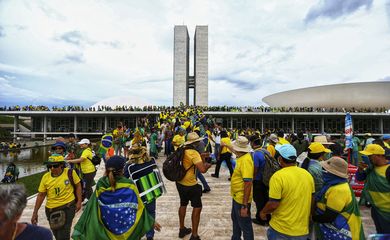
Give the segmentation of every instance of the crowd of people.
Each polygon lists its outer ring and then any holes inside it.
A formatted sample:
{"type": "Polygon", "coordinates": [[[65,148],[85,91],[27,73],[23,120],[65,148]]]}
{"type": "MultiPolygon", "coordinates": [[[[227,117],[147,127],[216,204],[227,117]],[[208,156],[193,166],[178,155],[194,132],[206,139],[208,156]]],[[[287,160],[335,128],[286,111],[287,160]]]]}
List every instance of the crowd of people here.
{"type": "MultiPolygon", "coordinates": [[[[39,209],[46,198],[45,214],[56,239],[69,239],[75,213],[84,207],[82,215],[74,228],[72,238],[77,239],[118,239],[140,239],[143,235],[149,240],[154,239],[154,230],[160,230],[161,226],[156,221],[156,200],[162,194],[150,178],[154,176],[139,170],[155,164],[161,150],[169,158],[182,152],[181,159],[184,170],[183,177],[174,181],[180,201],[178,208],[178,237],[183,238],[189,234],[192,240],[200,240],[199,230],[202,208],[202,195],[213,190],[204,175],[215,163],[214,173],[209,176],[219,179],[221,166],[224,161],[230,173],[226,180],[230,182],[232,239],[254,240],[253,224],[268,226],[267,239],[365,239],[359,204],[371,206],[371,215],[378,234],[390,234],[390,170],[389,166],[390,136],[386,135],[376,139],[367,133],[363,139],[353,137],[353,149],[347,150],[343,139],[332,138],[326,135],[312,136],[300,132],[287,135],[282,130],[262,133],[255,129],[227,129],[204,114],[204,108],[184,107],[162,110],[157,121],[143,118],[136,129],[130,129],[120,122],[114,131],[103,136],[95,150],[88,139],[77,140],[73,134],[57,140],[52,149],[52,154],[46,162],[49,171],[41,179],[31,222],[37,225],[39,209]],[[358,202],[350,185],[348,155],[357,170],[356,179],[366,183],[358,202]],[[102,159],[106,170],[103,177],[97,182],[95,191],[92,190],[96,169],[94,160],[97,156],[102,159]],[[191,227],[185,225],[188,203],[192,206],[191,227]],[[252,220],[252,210],[255,214],[252,220]]],[[[11,232],[0,232],[2,239],[22,239],[22,227],[27,228],[31,225],[21,226],[11,232]]],[[[22,206],[18,212],[5,217],[7,224],[16,223],[22,211],[22,206]]],[[[3,195],[0,187],[0,207],[5,206],[3,195]]],[[[4,215],[4,208],[0,208],[0,218],[4,215]]]]}
{"type": "MultiPolygon", "coordinates": [[[[260,106],[209,106],[197,107],[206,112],[321,112],[340,112],[344,113],[348,112],[355,113],[387,113],[390,111],[385,107],[367,108],[341,107],[271,107],[262,105],[260,106]]],[[[125,105],[112,107],[108,106],[87,107],[81,106],[54,106],[50,107],[41,105],[37,106],[32,105],[22,106],[16,105],[14,106],[6,106],[0,107],[0,111],[132,111],[175,111],[176,109],[180,109],[183,107],[161,106],[142,106],[144,107],[125,105]]]]}

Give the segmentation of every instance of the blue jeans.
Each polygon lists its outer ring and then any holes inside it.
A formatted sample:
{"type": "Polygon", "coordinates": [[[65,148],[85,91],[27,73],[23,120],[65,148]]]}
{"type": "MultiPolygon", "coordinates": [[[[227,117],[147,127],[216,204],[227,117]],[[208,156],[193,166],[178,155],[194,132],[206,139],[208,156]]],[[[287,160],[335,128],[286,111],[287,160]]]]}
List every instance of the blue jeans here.
{"type": "Polygon", "coordinates": [[[203,190],[210,190],[210,188],[206,180],[201,172],[197,170],[196,173],[197,178],[201,181],[203,186],[203,190]]]}
{"type": "Polygon", "coordinates": [[[234,240],[241,240],[241,232],[243,235],[244,240],[254,240],[254,236],[251,217],[250,208],[250,204],[248,204],[249,217],[242,217],[240,216],[241,204],[240,204],[233,200],[232,203],[232,208],[231,217],[233,224],[233,234],[231,239],[234,240]]]}
{"type": "Polygon", "coordinates": [[[308,235],[298,236],[289,236],[278,232],[270,227],[269,227],[267,232],[267,236],[268,240],[306,240],[308,237],[308,235]]]}
{"type": "Polygon", "coordinates": [[[358,151],[352,151],[351,162],[354,166],[358,166],[358,151]]]}
{"type": "MultiPolygon", "coordinates": [[[[156,217],[156,200],[154,200],[148,204],[145,204],[146,209],[149,214],[155,219],[156,217]]],[[[153,239],[154,235],[154,232],[155,234],[154,228],[153,228],[146,233],[146,237],[152,237],[153,239]]]]}

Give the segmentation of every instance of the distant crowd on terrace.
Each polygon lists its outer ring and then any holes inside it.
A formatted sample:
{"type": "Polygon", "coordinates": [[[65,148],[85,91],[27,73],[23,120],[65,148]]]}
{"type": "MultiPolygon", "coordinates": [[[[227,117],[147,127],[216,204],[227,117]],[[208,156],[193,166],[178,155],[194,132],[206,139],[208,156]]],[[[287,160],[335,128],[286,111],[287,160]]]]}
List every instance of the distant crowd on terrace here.
{"type": "MultiPolygon", "coordinates": [[[[247,106],[242,107],[236,106],[207,106],[199,107],[198,108],[205,112],[209,111],[228,112],[338,112],[365,113],[389,113],[389,109],[385,107],[367,108],[337,108],[333,107],[329,108],[325,107],[279,107],[257,106],[259,107],[247,106]]],[[[59,107],[55,106],[51,107],[41,105],[39,106],[27,105],[29,106],[21,106],[17,105],[15,106],[6,106],[0,107],[0,111],[164,111],[169,110],[167,111],[175,110],[177,107],[169,106],[145,106],[141,107],[135,106],[117,106],[114,108],[110,106],[87,107],[79,106],[67,106],[59,107]]]]}

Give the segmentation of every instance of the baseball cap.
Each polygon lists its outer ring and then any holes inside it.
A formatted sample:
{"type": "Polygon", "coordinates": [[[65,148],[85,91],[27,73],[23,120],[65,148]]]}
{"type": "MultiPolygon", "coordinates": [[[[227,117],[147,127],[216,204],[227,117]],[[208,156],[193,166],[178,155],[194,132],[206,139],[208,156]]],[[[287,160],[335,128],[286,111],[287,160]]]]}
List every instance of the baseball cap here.
{"type": "Polygon", "coordinates": [[[120,156],[115,155],[108,159],[105,165],[106,169],[112,168],[116,170],[120,170],[123,169],[126,161],[125,158],[120,156]]]}
{"type": "Polygon", "coordinates": [[[314,142],[310,144],[308,148],[309,148],[311,153],[320,153],[324,152],[329,153],[332,151],[328,149],[323,146],[324,145],[318,142],[314,142]]]}
{"type": "Polygon", "coordinates": [[[64,142],[57,142],[53,144],[52,147],[52,148],[59,147],[63,147],[61,148],[66,149],[66,146],[64,142]]]}
{"type": "Polygon", "coordinates": [[[49,164],[61,163],[65,161],[63,156],[61,155],[51,155],[48,159],[48,160],[44,162],[44,164],[48,164],[51,165],[49,164]]]}
{"type": "Polygon", "coordinates": [[[273,142],[276,143],[280,142],[279,141],[279,140],[276,134],[271,134],[268,139],[273,142]]]}
{"type": "Polygon", "coordinates": [[[379,145],[377,144],[368,144],[364,150],[365,151],[361,151],[359,152],[363,155],[368,155],[366,156],[373,155],[383,155],[385,154],[385,150],[379,145]]]}
{"type": "Polygon", "coordinates": [[[386,134],[384,135],[383,135],[382,139],[385,140],[386,140],[390,139],[390,134],[386,134]]]}
{"type": "Polygon", "coordinates": [[[287,160],[294,161],[296,160],[297,154],[296,150],[291,144],[287,144],[279,145],[279,144],[275,146],[275,150],[279,152],[279,153],[283,158],[287,160]]]}
{"type": "Polygon", "coordinates": [[[88,144],[89,145],[90,144],[90,140],[88,139],[83,139],[79,142],[78,143],[79,145],[84,144],[88,144]]]}

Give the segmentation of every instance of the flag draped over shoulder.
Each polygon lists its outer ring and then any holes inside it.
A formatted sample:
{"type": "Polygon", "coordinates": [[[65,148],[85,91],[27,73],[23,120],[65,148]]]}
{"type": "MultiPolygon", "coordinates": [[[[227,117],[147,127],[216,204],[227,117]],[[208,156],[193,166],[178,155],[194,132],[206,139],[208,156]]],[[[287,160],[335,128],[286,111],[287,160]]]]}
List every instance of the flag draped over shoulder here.
{"type": "Polygon", "coordinates": [[[138,190],[132,181],[123,177],[116,178],[116,190],[112,193],[108,177],[102,177],[98,182],[95,191],[84,210],[79,220],[75,226],[72,238],[76,240],[88,240],[92,239],[97,240],[109,239],[116,240],[139,240],[148,231],[153,227],[154,220],[147,212],[139,196],[138,190]]]}

